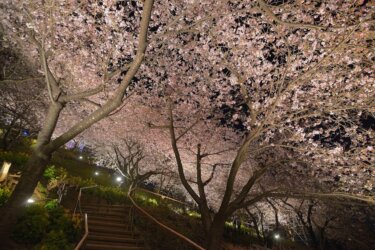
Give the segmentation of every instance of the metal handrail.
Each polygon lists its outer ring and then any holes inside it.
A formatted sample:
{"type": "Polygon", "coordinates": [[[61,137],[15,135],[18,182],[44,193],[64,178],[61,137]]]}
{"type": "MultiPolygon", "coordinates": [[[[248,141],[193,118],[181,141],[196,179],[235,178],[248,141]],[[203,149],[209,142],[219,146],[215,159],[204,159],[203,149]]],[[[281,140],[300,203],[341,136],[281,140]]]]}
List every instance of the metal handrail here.
{"type": "Polygon", "coordinates": [[[81,215],[82,215],[81,204],[81,202],[82,190],[98,187],[98,185],[92,185],[94,186],[89,186],[80,188],[79,193],[77,199],[76,205],[74,209],[73,215],[75,215],[77,208],[78,206],[81,215]]]}
{"type": "Polygon", "coordinates": [[[144,210],[139,206],[136,203],[132,198],[132,197],[129,196],[129,198],[132,203],[133,207],[134,207],[143,214],[149,219],[159,226],[186,242],[197,249],[201,250],[205,250],[206,249],[202,247],[196,243],[185,236],[181,234],[167,226],[162,223],[155,218],[144,210]]]}
{"type": "Polygon", "coordinates": [[[85,221],[85,233],[78,244],[77,245],[74,249],[75,250],[79,250],[81,248],[85,241],[88,236],[89,232],[88,227],[88,221],[87,214],[86,212],[84,217],[85,221]]]}
{"type": "MultiPolygon", "coordinates": [[[[88,236],[89,232],[88,225],[88,217],[86,212],[84,215],[85,231],[85,233],[78,244],[77,245],[74,250],[79,250],[82,245],[83,245],[85,241],[88,236]]],[[[73,216],[76,214],[77,206],[79,209],[79,211],[82,217],[81,201],[82,191],[83,190],[97,187],[97,185],[93,185],[95,186],[89,186],[80,188],[79,193],[77,199],[76,205],[74,209],[73,216]]]]}

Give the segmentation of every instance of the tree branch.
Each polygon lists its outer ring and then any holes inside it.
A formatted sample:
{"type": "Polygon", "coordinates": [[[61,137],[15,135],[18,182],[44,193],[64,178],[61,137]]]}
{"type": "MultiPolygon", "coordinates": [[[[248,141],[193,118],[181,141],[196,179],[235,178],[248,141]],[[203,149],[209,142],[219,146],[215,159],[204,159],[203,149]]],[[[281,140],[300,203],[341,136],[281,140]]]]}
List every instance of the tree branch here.
{"type": "Polygon", "coordinates": [[[325,29],[326,27],[315,25],[300,23],[298,23],[286,22],[277,17],[271,10],[267,4],[262,0],[258,0],[259,8],[263,14],[264,14],[270,18],[271,20],[276,22],[276,23],[291,27],[297,28],[316,29],[320,30],[321,29],[325,29]]]}
{"type": "Polygon", "coordinates": [[[176,142],[177,141],[181,138],[189,131],[197,124],[198,124],[200,120],[200,115],[192,125],[191,125],[176,138],[176,142]]]}
{"type": "Polygon", "coordinates": [[[283,189],[275,189],[273,190],[267,191],[260,195],[255,197],[261,196],[264,198],[268,197],[281,198],[286,197],[290,198],[305,199],[316,199],[328,201],[337,200],[352,201],[351,205],[355,201],[357,205],[364,204],[375,206],[375,199],[373,196],[355,195],[344,193],[336,192],[328,193],[308,192],[298,191],[283,189]]]}
{"type": "Polygon", "coordinates": [[[218,164],[214,164],[212,168],[211,174],[209,178],[204,182],[203,181],[203,186],[204,186],[208,185],[211,180],[213,179],[215,170],[217,169],[215,168],[219,165],[218,164]]]}
{"type": "Polygon", "coordinates": [[[174,128],[174,124],[173,115],[172,104],[170,100],[169,99],[169,104],[168,111],[170,120],[169,129],[170,134],[171,138],[171,142],[174,154],[175,154],[176,161],[181,182],[185,188],[192,197],[198,204],[202,204],[202,202],[200,198],[197,194],[192,188],[188,182],[184,173],[184,169],[179,151],[177,144],[177,142],[174,128]]]}
{"type": "Polygon", "coordinates": [[[74,100],[84,99],[91,96],[99,93],[104,90],[104,85],[101,85],[97,87],[96,88],[84,91],[79,93],[67,95],[61,96],[59,99],[59,101],[63,102],[76,101],[74,100]]]}
{"type": "Polygon", "coordinates": [[[83,131],[91,126],[95,123],[109,115],[113,111],[121,105],[123,98],[128,87],[133,78],[138,71],[143,61],[147,45],[147,35],[149,23],[151,18],[151,14],[154,0],[146,0],[144,3],[141,22],[140,27],[139,38],[137,52],[133,62],[131,66],[127,72],[123,80],[120,84],[113,97],[109,100],[101,107],[79,122],[72,127],[66,132],[57,138],[49,144],[47,150],[52,152],[79,134],[83,131]]]}
{"type": "Polygon", "coordinates": [[[8,79],[2,80],[1,79],[0,84],[17,83],[23,83],[36,80],[42,80],[45,78],[43,77],[29,77],[31,78],[19,79],[8,79]]]}

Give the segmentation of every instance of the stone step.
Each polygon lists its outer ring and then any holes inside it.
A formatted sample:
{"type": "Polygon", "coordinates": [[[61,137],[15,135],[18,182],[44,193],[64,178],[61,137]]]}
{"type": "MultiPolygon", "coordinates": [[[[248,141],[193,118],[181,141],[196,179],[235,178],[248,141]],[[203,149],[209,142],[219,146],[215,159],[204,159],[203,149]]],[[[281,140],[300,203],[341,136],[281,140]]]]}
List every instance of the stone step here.
{"type": "Polygon", "coordinates": [[[129,210],[131,209],[123,208],[117,208],[101,207],[97,208],[95,207],[91,207],[81,206],[82,210],[98,211],[109,212],[117,212],[122,213],[131,211],[129,210]]]}
{"type": "Polygon", "coordinates": [[[126,211],[131,209],[131,207],[129,206],[99,206],[83,204],[81,204],[81,208],[88,208],[98,210],[98,209],[105,210],[115,210],[126,211]]]}
{"type": "Polygon", "coordinates": [[[142,243],[142,245],[137,242],[111,242],[103,241],[91,240],[87,240],[86,245],[89,244],[98,244],[112,246],[120,246],[125,247],[123,246],[129,247],[133,247],[131,246],[138,247],[142,247],[143,245],[142,243]]]}
{"type": "Polygon", "coordinates": [[[103,208],[118,209],[129,209],[132,207],[129,205],[117,205],[103,204],[87,203],[81,203],[81,207],[99,208],[103,208]]]}
{"type": "Polygon", "coordinates": [[[89,233],[88,240],[89,241],[107,242],[120,243],[127,243],[132,244],[143,245],[143,240],[142,240],[138,238],[133,238],[132,235],[129,235],[125,237],[114,236],[110,235],[105,235],[107,236],[92,234],[91,236],[89,233]]]}
{"type": "Polygon", "coordinates": [[[113,245],[107,244],[100,242],[87,242],[84,249],[87,250],[146,250],[146,248],[142,246],[128,245],[130,246],[122,245],[113,245]]]}
{"type": "Polygon", "coordinates": [[[118,222],[110,221],[102,219],[100,220],[95,220],[91,218],[92,219],[88,219],[88,222],[89,228],[99,226],[105,226],[117,228],[127,228],[128,226],[129,225],[124,223],[118,222]]]}
{"type": "Polygon", "coordinates": [[[98,204],[92,203],[83,203],[81,207],[83,212],[88,214],[89,234],[84,249],[93,250],[144,250],[148,249],[144,245],[144,241],[140,238],[140,234],[132,232],[129,223],[129,213],[131,206],[123,205],[98,204]]]}
{"type": "Polygon", "coordinates": [[[88,220],[91,221],[105,221],[117,223],[124,223],[128,224],[129,222],[129,217],[127,216],[120,216],[122,217],[116,216],[105,216],[107,215],[102,216],[94,214],[89,214],[88,216],[88,220]]]}
{"type": "Polygon", "coordinates": [[[113,211],[107,210],[109,211],[99,210],[94,210],[82,209],[82,212],[91,215],[103,217],[107,216],[108,217],[120,217],[120,218],[124,217],[128,217],[130,215],[126,212],[121,212],[113,211]]]}
{"type": "Polygon", "coordinates": [[[106,233],[108,232],[112,234],[129,234],[129,230],[131,233],[130,227],[125,227],[121,228],[108,226],[95,225],[91,226],[89,224],[89,233],[99,232],[100,233],[106,233]]]}
{"type": "Polygon", "coordinates": [[[136,232],[133,232],[129,230],[130,231],[124,231],[120,233],[110,232],[106,231],[108,232],[91,231],[89,232],[89,236],[92,235],[90,236],[108,237],[123,238],[127,238],[131,237],[136,238],[140,237],[140,234],[136,232]]]}
{"type": "Polygon", "coordinates": [[[123,211],[113,210],[99,209],[83,208],[82,207],[82,212],[86,212],[90,213],[101,214],[129,214],[129,211],[123,211]]]}
{"type": "MultiPolygon", "coordinates": [[[[105,206],[118,207],[131,206],[131,205],[123,203],[117,204],[119,203],[114,204],[104,203],[88,202],[82,202],[82,204],[86,205],[101,206],[105,206]]],[[[83,195],[82,197],[84,197],[83,195]]]]}

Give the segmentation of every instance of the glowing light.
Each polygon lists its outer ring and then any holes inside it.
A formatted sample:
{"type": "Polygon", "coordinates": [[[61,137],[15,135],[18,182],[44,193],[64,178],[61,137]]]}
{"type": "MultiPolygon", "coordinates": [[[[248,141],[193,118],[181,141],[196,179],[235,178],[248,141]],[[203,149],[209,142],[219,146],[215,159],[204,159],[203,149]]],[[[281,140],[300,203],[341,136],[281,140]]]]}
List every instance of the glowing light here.
{"type": "Polygon", "coordinates": [[[97,177],[99,174],[99,172],[97,171],[94,173],[97,177]]]}
{"type": "Polygon", "coordinates": [[[27,129],[23,129],[22,134],[25,138],[26,137],[30,136],[30,131],[27,129]]]}
{"type": "Polygon", "coordinates": [[[31,198],[30,197],[27,201],[27,203],[29,203],[30,204],[35,202],[35,200],[31,198]]]}
{"type": "Polygon", "coordinates": [[[276,240],[280,239],[280,235],[279,234],[275,234],[274,237],[276,240]]]}
{"type": "Polygon", "coordinates": [[[79,156],[79,159],[83,159],[83,156],[79,156]]]}
{"type": "Polygon", "coordinates": [[[117,182],[121,182],[122,180],[122,178],[121,177],[117,177],[116,180],[117,182]]]}

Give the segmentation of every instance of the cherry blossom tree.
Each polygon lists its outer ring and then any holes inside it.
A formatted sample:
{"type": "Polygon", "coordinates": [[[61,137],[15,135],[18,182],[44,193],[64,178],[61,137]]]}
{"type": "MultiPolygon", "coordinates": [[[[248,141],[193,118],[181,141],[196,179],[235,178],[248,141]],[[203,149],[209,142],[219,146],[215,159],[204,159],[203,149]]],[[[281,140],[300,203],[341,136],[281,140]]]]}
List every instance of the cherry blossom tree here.
{"type": "Polygon", "coordinates": [[[128,138],[121,140],[122,143],[118,145],[112,144],[109,149],[104,156],[99,154],[100,159],[103,160],[103,158],[107,159],[106,164],[112,165],[114,169],[120,173],[125,179],[124,183],[129,197],[133,192],[139,185],[143,183],[153,175],[163,174],[160,169],[157,169],[158,165],[156,164],[147,164],[151,162],[156,162],[150,156],[146,154],[142,146],[137,142],[128,138]],[[147,166],[151,167],[152,169],[148,169],[147,166]]]}
{"type": "Polygon", "coordinates": [[[321,224],[313,219],[314,211],[318,205],[318,202],[314,201],[307,201],[303,200],[295,204],[292,204],[287,201],[283,201],[285,205],[292,209],[296,216],[298,220],[303,226],[304,233],[308,236],[307,244],[311,246],[312,248],[317,249],[326,249],[327,245],[325,232],[335,219],[337,219],[337,214],[333,213],[327,213],[324,219],[320,218],[321,224]]]}
{"type": "MultiPolygon", "coordinates": [[[[157,148],[169,158],[175,157],[183,186],[203,210],[204,228],[215,231],[207,244],[212,249],[217,249],[224,219],[236,209],[268,197],[292,197],[329,199],[333,197],[347,198],[354,194],[358,198],[372,203],[371,198],[358,196],[373,193],[374,131],[371,122],[374,118],[373,52],[372,47],[373,4],[365,1],[338,2],[334,1],[315,2],[306,0],[290,1],[259,0],[255,1],[203,1],[181,0],[157,2],[150,18],[151,1],[146,0],[142,5],[140,1],[109,1],[70,3],[7,1],[1,5],[2,23],[10,45],[19,44],[22,52],[32,62],[39,57],[41,72],[45,77],[50,110],[45,118],[46,124],[40,132],[35,156],[31,158],[25,180],[36,180],[54,150],[79,134],[88,140],[99,129],[104,140],[116,137],[115,132],[124,131],[132,133],[140,132],[139,138],[148,142],[146,147],[157,148]],[[146,55],[146,31],[151,17],[150,36],[146,55]],[[121,107],[125,96],[131,103],[121,107]],[[213,211],[216,219],[204,219],[210,217],[213,211]],[[109,119],[98,121],[109,115],[109,119]]],[[[8,206],[15,208],[31,193],[17,190],[32,190],[34,186],[21,182],[8,206]]]]}
{"type": "MultiPolygon", "coordinates": [[[[180,176],[185,187],[197,203],[205,204],[208,218],[224,204],[222,211],[238,197],[242,206],[266,197],[288,196],[303,198],[350,198],[350,193],[371,194],[373,179],[371,167],[374,162],[372,142],[374,135],[371,126],[366,125],[366,121],[373,119],[373,99],[374,85],[371,79],[370,61],[373,55],[367,42],[370,34],[372,6],[360,6],[346,3],[315,3],[302,1],[291,3],[256,1],[256,3],[223,1],[210,5],[193,5],[190,12],[181,17],[179,25],[185,32],[170,35],[167,45],[151,49],[155,56],[149,59],[150,70],[139,81],[148,86],[140,102],[159,113],[153,117],[148,116],[150,129],[176,129],[172,150],[176,156],[180,176]],[[199,169],[197,159],[204,155],[201,182],[204,192],[198,190],[199,169]],[[173,103],[173,115],[168,115],[167,103],[154,96],[169,96],[173,103]],[[269,189],[261,185],[252,185],[252,181],[266,183],[269,189]],[[208,152],[198,153],[198,144],[208,152]],[[264,181],[265,176],[275,182],[264,181]],[[248,194],[252,186],[254,193],[248,194]],[[301,179],[307,185],[301,186],[301,179]],[[173,126],[167,124],[174,120],[173,126]],[[290,191],[297,187],[297,192],[290,191]]],[[[171,150],[162,135],[161,130],[157,130],[156,140],[167,152],[171,150]]],[[[211,228],[219,231],[220,226],[205,226],[208,235],[211,228]]],[[[373,198],[364,198],[364,201],[373,202],[373,198]]],[[[218,246],[213,243],[212,249],[218,246]]]]}
{"type": "MultiPolygon", "coordinates": [[[[66,64],[66,68],[58,67],[61,65],[55,65],[50,61],[51,51],[55,52],[54,57],[65,57],[69,54],[64,54],[64,45],[71,49],[69,56],[74,54],[75,47],[71,48],[68,40],[61,48],[58,42],[73,37],[59,37],[58,33],[63,34],[64,29],[69,29],[70,24],[64,26],[66,15],[74,15],[75,4],[63,3],[58,5],[41,2],[6,2],[8,13],[4,13],[3,4],[1,13],[7,17],[1,22],[6,29],[10,29],[12,33],[8,33],[10,38],[27,39],[33,43],[23,43],[24,49],[28,49],[34,52],[34,55],[29,53],[29,57],[34,56],[36,52],[39,57],[47,88],[49,107],[46,115],[44,124],[38,136],[37,143],[18,184],[9,200],[3,208],[0,227],[1,237],[6,241],[11,231],[11,227],[20,211],[26,199],[30,197],[51,157],[53,152],[96,122],[102,119],[118,108],[122,103],[128,87],[141,65],[144,58],[147,45],[147,33],[150,21],[153,4],[154,0],[148,0],[143,3],[142,18],[138,22],[139,31],[138,40],[135,44],[136,52],[130,45],[128,48],[134,57],[129,66],[121,67],[115,72],[110,72],[111,77],[106,73],[104,81],[97,75],[95,71],[89,70],[90,64],[79,66],[78,61],[80,57],[75,57],[66,64]],[[65,132],[54,139],[52,137],[61,113],[69,103],[79,101],[102,92],[105,88],[102,83],[112,80],[113,76],[120,73],[126,68],[124,77],[112,92],[112,96],[107,99],[100,107],[75,124],[65,132]],[[73,83],[69,93],[66,89],[69,85],[59,79],[58,76],[66,76],[72,73],[74,77],[63,79],[73,83]],[[91,72],[91,76],[83,78],[74,78],[91,72]],[[83,89],[79,87],[83,80],[83,89]],[[33,46],[37,47],[37,51],[33,50],[33,46]],[[81,72],[74,74],[76,70],[81,72]]],[[[86,20],[88,26],[84,32],[92,32],[89,28],[95,25],[90,25],[90,21],[86,20]]],[[[83,49],[81,55],[91,56],[88,52],[83,49]]],[[[90,6],[86,6],[89,12],[96,10],[90,10],[90,6]]],[[[108,17],[107,22],[111,22],[112,18],[108,17]]],[[[78,34],[84,35],[78,30],[78,34]]],[[[93,8],[100,8],[99,5],[93,8]]]]}
{"type": "MultiPolygon", "coordinates": [[[[214,156],[222,154],[228,150],[221,150],[217,152],[202,152],[201,148],[202,144],[197,144],[195,168],[196,166],[196,177],[194,178],[185,176],[185,166],[190,164],[184,164],[177,143],[180,138],[192,128],[190,127],[177,134],[175,128],[172,105],[169,108],[170,118],[169,130],[171,137],[171,142],[178,168],[178,171],[182,184],[193,199],[198,205],[201,216],[202,224],[206,233],[207,245],[207,249],[217,249],[221,243],[221,235],[223,234],[225,222],[234,212],[242,208],[247,208],[265,200],[269,203],[275,217],[276,229],[279,224],[277,207],[266,197],[285,197],[306,198],[310,197],[324,200],[331,199],[350,199],[367,202],[373,204],[372,198],[359,197],[337,193],[332,193],[321,187],[315,190],[307,191],[303,191],[303,189],[312,188],[308,180],[302,188],[300,183],[303,178],[299,178],[296,182],[286,182],[287,178],[292,176],[296,179],[296,175],[290,175],[290,170],[288,165],[297,163],[302,165],[297,154],[292,154],[286,150],[280,150],[273,149],[273,153],[264,151],[261,157],[249,159],[246,148],[250,146],[246,137],[240,145],[235,154],[226,171],[228,171],[224,178],[226,184],[215,184],[216,193],[222,194],[213,203],[212,198],[211,189],[206,187],[213,179],[216,172],[216,168],[223,163],[212,164],[212,161],[217,161],[214,156]],[[212,166],[211,173],[207,176],[207,167],[204,176],[202,173],[203,164],[212,166]],[[279,168],[287,168],[287,173],[277,170],[279,168]],[[245,166],[245,171],[240,171],[241,164],[245,166]],[[279,178],[274,178],[275,171],[279,178]],[[325,191],[325,193],[320,193],[320,191],[325,191]],[[204,160],[211,156],[207,161],[204,160]],[[208,195],[211,196],[209,200],[208,195]]],[[[154,126],[161,128],[166,126],[154,126]]],[[[228,157],[229,153],[224,156],[228,157]]],[[[220,182],[223,178],[219,178],[220,182]]]]}
{"type": "Polygon", "coordinates": [[[324,249],[331,248],[336,244],[347,247],[349,249],[354,248],[359,246],[363,249],[370,249],[374,242],[369,235],[373,233],[373,229],[369,226],[374,219],[372,213],[373,207],[354,206],[351,204],[343,204],[332,202],[321,202],[314,200],[281,199],[275,202],[278,206],[285,219],[284,224],[285,227],[291,229],[292,236],[300,238],[307,245],[315,249],[324,249]],[[367,221],[371,223],[364,223],[359,221],[367,221]]]}
{"type": "MultiPolygon", "coordinates": [[[[292,4],[258,1],[254,3],[219,2],[220,12],[211,13],[200,22],[191,22],[190,30],[170,42],[162,53],[169,55],[163,62],[166,70],[159,72],[159,83],[165,74],[169,76],[165,81],[164,95],[169,95],[173,106],[164,115],[169,124],[151,123],[151,128],[170,128],[171,144],[175,155],[182,184],[200,207],[204,227],[208,236],[208,249],[218,249],[225,219],[235,210],[265,198],[287,196],[299,198],[313,197],[322,199],[341,198],[351,198],[350,193],[371,194],[373,180],[371,167],[374,162],[372,142],[374,136],[373,129],[367,129],[363,121],[367,117],[373,117],[374,105],[374,84],[371,80],[371,59],[373,55],[367,42],[371,27],[371,6],[358,10],[358,6],[342,3],[321,3],[316,5],[311,2],[301,1],[292,4]],[[206,193],[215,196],[205,188],[211,180],[210,173],[205,180],[201,175],[201,163],[208,153],[202,153],[200,143],[209,141],[209,136],[204,134],[206,124],[215,122],[218,127],[228,126],[242,131],[242,142],[235,144],[237,150],[225,156],[230,160],[227,174],[218,179],[227,184],[216,189],[221,195],[213,217],[206,193]],[[352,169],[359,177],[355,181],[334,183],[334,177],[340,175],[344,169],[352,169]],[[319,183],[312,190],[310,185],[301,186],[293,172],[305,174],[319,183]],[[258,183],[266,174],[277,181],[265,187],[258,183]],[[200,124],[196,125],[193,116],[200,117],[200,124]],[[197,158],[194,164],[185,163],[193,158],[197,158]],[[194,132],[188,124],[198,127],[194,132]],[[188,152],[181,155],[179,147],[188,152]],[[196,173],[196,178],[191,180],[192,172],[196,173]],[[177,48],[180,43],[184,43],[184,48],[177,48]],[[195,188],[188,182],[195,181],[195,188]],[[220,119],[220,112],[224,113],[224,118],[220,119]],[[188,139],[180,139],[188,133],[188,139]]],[[[199,17],[208,10],[197,7],[190,15],[199,17]]],[[[373,205],[373,197],[357,198],[373,205]]],[[[222,135],[220,145],[224,150],[228,144],[222,135]]],[[[154,107],[163,108],[161,102],[154,107]]],[[[240,134],[231,138],[241,138],[240,134]]]]}

